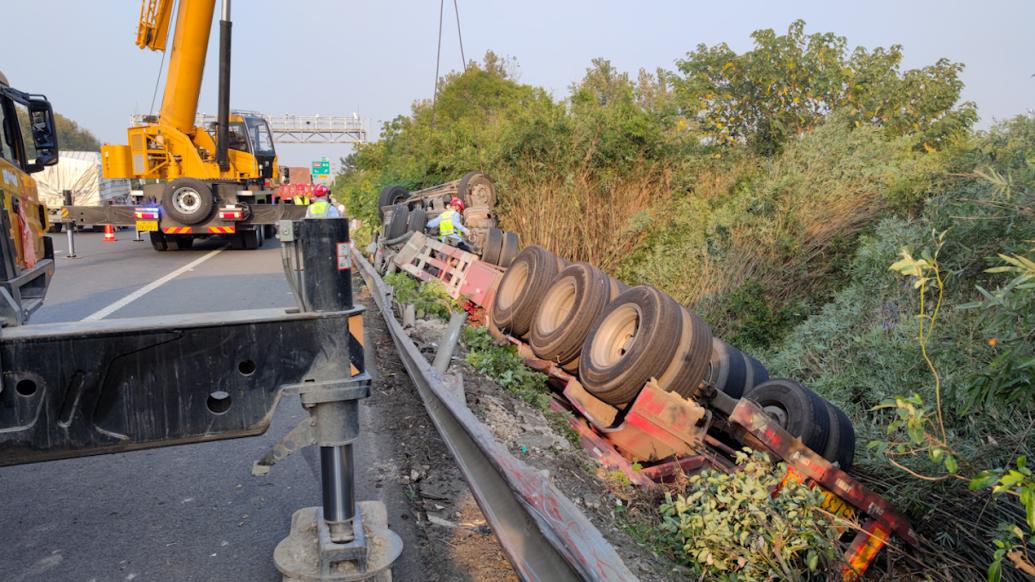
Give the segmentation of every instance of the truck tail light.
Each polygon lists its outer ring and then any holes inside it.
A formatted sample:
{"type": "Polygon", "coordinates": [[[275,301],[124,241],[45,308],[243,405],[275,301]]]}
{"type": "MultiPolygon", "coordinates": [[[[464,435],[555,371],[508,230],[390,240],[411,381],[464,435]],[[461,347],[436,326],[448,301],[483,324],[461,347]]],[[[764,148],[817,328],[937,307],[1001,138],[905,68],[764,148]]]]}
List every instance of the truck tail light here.
{"type": "Polygon", "coordinates": [[[134,216],[136,220],[155,220],[159,219],[159,214],[160,212],[158,208],[142,208],[134,208],[134,216]]]}

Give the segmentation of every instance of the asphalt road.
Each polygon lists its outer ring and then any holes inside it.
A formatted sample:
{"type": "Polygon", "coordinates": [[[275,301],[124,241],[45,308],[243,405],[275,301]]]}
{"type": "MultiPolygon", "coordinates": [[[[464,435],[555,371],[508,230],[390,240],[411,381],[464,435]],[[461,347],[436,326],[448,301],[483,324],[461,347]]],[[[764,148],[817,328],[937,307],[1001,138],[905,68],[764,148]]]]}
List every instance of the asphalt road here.
{"type": "MultiPolygon", "coordinates": [[[[42,581],[174,580],[179,581],[280,580],[271,559],[274,546],[287,534],[293,511],[320,503],[319,483],[312,458],[297,454],[275,466],[268,477],[250,477],[251,463],[305,415],[295,397],[281,403],[266,436],[39,464],[0,468],[0,579],[13,582],[42,581]]],[[[31,323],[75,321],[90,317],[120,318],[288,306],[295,304],[282,273],[276,240],[255,251],[221,251],[219,240],[206,241],[191,251],[155,253],[147,242],[132,242],[132,232],[122,231],[115,243],[102,243],[100,233],[77,234],[78,259],[65,258],[65,234],[55,235],[58,267],[45,304],[32,318],[31,323]],[[204,257],[201,262],[133,300],[133,293],[204,257]]],[[[369,428],[379,413],[376,396],[362,406],[361,419],[364,431],[357,446],[357,499],[381,499],[388,507],[390,525],[412,549],[414,533],[405,490],[383,475],[393,456],[391,436],[369,428]]],[[[397,580],[421,579],[418,553],[405,551],[394,572],[397,580]]]]}

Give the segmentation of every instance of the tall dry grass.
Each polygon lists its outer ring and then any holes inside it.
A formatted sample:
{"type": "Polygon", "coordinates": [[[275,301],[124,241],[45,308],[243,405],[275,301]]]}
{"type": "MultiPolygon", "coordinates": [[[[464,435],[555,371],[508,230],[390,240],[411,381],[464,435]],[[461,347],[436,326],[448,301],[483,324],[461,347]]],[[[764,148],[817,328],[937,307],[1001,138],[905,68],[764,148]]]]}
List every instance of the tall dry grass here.
{"type": "Polygon", "coordinates": [[[644,226],[660,204],[671,196],[672,172],[656,163],[644,163],[634,175],[607,183],[587,167],[579,167],[565,177],[552,170],[536,170],[534,164],[527,164],[521,173],[497,175],[498,190],[501,194],[499,214],[502,228],[518,233],[523,244],[537,244],[568,260],[589,262],[609,272],[614,272],[624,259],[645,240],[648,230],[644,226]]]}

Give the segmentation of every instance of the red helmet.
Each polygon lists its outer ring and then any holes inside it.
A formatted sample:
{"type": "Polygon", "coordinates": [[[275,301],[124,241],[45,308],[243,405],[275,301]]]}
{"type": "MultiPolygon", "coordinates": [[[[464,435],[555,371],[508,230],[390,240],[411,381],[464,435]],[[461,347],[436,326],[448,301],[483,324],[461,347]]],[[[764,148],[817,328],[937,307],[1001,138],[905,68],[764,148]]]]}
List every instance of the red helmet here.
{"type": "Polygon", "coordinates": [[[329,195],[329,189],[326,185],[318,184],[313,187],[312,194],[313,196],[322,198],[329,195]]]}
{"type": "Polygon", "coordinates": [[[458,197],[455,196],[450,199],[449,204],[453,206],[457,207],[460,212],[464,212],[464,204],[462,200],[458,197]]]}

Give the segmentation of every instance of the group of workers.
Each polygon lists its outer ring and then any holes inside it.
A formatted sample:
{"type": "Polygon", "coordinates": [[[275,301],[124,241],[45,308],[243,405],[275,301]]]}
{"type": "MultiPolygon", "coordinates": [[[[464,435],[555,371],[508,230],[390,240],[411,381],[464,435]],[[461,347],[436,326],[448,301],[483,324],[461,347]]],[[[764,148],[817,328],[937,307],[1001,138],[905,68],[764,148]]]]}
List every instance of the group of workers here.
{"type": "MultiPolygon", "coordinates": [[[[463,236],[470,234],[470,230],[463,225],[463,218],[464,202],[458,197],[454,196],[449,200],[446,210],[427,222],[426,228],[431,229],[437,229],[439,240],[467,251],[471,250],[463,236]]],[[[295,196],[293,202],[297,205],[308,205],[306,218],[335,218],[343,216],[339,210],[329,198],[329,188],[321,183],[312,187],[312,201],[307,197],[295,196]]]]}

